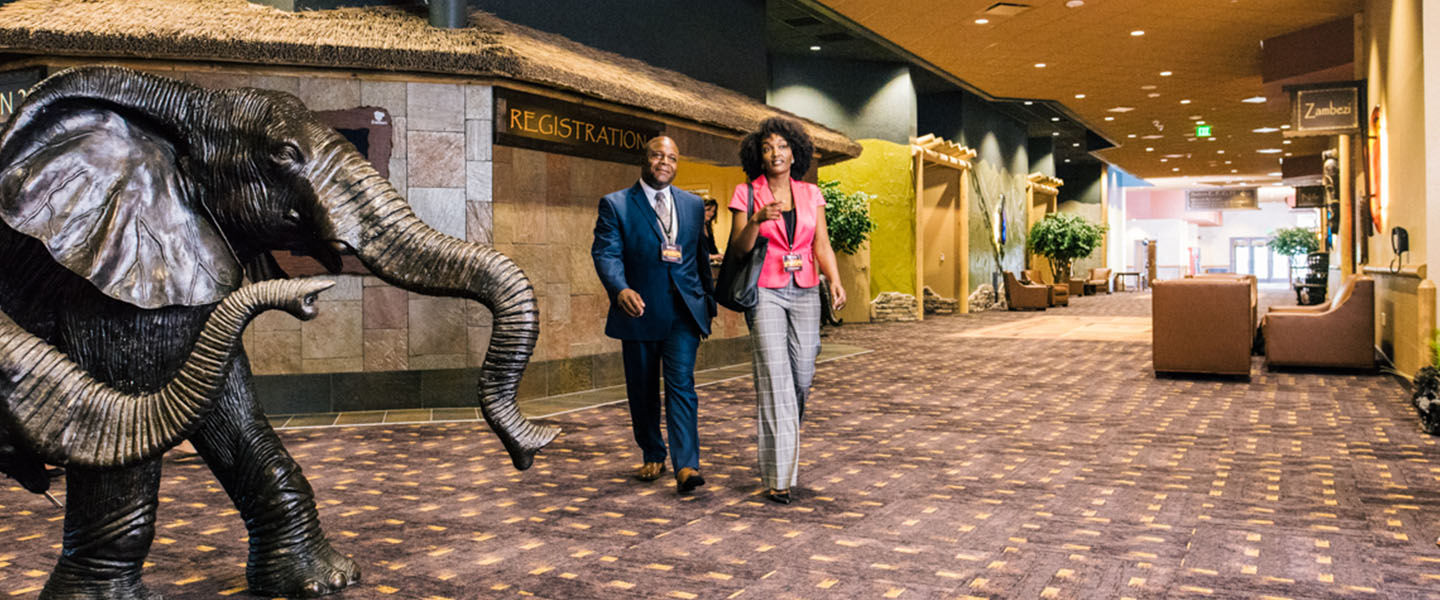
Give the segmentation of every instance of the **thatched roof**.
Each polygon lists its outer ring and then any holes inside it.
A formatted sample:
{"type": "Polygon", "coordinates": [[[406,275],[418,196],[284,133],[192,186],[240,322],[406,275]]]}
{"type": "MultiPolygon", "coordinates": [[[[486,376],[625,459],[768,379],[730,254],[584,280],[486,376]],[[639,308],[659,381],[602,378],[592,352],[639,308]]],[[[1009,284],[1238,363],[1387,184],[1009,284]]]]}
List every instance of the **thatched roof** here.
{"type": "MultiPolygon", "coordinates": [[[[220,61],[253,64],[319,67],[493,77],[528,82],[738,132],[752,130],[764,117],[791,115],[738,93],[632,59],[584,46],[564,38],[511,23],[477,10],[471,17],[471,28],[452,30],[430,28],[422,11],[398,7],[353,8],[291,13],[241,0],[17,0],[0,6],[0,50],[23,54],[220,61]]],[[[807,126],[819,151],[857,157],[861,146],[838,132],[800,118],[807,126]]]]}

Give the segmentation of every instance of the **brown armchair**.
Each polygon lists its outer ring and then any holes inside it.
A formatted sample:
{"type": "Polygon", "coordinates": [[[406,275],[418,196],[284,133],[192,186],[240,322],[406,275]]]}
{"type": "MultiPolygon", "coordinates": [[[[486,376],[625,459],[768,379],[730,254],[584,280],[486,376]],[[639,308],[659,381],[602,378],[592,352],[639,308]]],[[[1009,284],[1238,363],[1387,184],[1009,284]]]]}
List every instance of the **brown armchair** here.
{"type": "Polygon", "coordinates": [[[1020,282],[1012,272],[1005,271],[1004,275],[1006,292],[1009,310],[1034,309],[1044,310],[1049,304],[1050,287],[1043,284],[1025,284],[1020,282]]]}
{"type": "Polygon", "coordinates": [[[1327,305],[1272,307],[1262,322],[1267,366],[1302,366],[1356,368],[1374,368],[1374,280],[1366,276],[1352,276],[1345,281],[1327,305]]]}
{"type": "Polygon", "coordinates": [[[1157,281],[1153,287],[1152,314],[1153,367],[1156,372],[1176,372],[1250,376],[1251,351],[1254,331],[1253,283],[1242,279],[1203,278],[1157,281]]]}
{"type": "Polygon", "coordinates": [[[1102,291],[1107,294],[1110,294],[1109,281],[1111,270],[1108,268],[1091,268],[1084,284],[1086,294],[1098,293],[1098,291],[1102,291]]]}
{"type": "Polygon", "coordinates": [[[1022,283],[1028,283],[1048,285],[1050,291],[1048,302],[1048,306],[1053,307],[1059,305],[1068,306],[1069,288],[1068,284],[1046,284],[1040,276],[1038,271],[1034,269],[1027,269],[1021,271],[1021,279],[1022,283]]]}

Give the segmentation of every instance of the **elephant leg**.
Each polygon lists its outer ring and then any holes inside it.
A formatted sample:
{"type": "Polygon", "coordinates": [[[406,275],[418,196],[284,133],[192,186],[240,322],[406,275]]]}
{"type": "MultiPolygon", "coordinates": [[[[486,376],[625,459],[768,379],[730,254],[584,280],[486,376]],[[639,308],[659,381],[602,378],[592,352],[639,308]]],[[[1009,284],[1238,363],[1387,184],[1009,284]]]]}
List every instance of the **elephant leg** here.
{"type": "Polygon", "coordinates": [[[224,392],[191,441],[234,502],[249,530],[250,544],[247,578],[252,593],[269,596],[314,597],[336,592],[360,580],[357,563],[332,549],[321,528],[312,489],[268,422],[254,397],[247,358],[241,353],[231,371],[224,392]]]}
{"type": "Polygon", "coordinates": [[[154,536],[161,469],[160,461],[154,460],[129,469],[100,471],[76,468],[67,470],[67,506],[64,524],[63,550],[59,560],[40,596],[44,600],[117,599],[126,600],[159,600],[161,596],[148,590],[141,582],[142,566],[154,536]]]}

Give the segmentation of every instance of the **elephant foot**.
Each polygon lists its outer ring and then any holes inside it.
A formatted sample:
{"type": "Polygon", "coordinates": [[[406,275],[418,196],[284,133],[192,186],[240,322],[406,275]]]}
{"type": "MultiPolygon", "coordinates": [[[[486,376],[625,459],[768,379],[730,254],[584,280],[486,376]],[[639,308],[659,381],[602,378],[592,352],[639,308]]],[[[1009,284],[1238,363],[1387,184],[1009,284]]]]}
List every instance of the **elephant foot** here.
{"type": "Polygon", "coordinates": [[[327,541],[322,539],[307,547],[295,547],[273,551],[260,558],[252,556],[247,567],[247,580],[252,593],[263,596],[295,598],[312,598],[335,593],[360,581],[359,567],[354,561],[334,550],[327,541]]]}
{"type": "Polygon", "coordinates": [[[39,596],[40,600],[164,600],[161,595],[150,590],[140,582],[138,577],[118,581],[114,580],[87,580],[75,577],[62,577],[57,573],[51,577],[39,596]]]}

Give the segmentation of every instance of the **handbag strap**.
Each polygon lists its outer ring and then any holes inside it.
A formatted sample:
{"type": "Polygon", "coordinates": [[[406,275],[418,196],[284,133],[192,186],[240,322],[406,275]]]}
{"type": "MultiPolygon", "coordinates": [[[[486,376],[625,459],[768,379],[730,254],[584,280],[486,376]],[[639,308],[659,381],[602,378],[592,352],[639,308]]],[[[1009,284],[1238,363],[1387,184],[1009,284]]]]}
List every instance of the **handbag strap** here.
{"type": "Polygon", "coordinates": [[[753,215],[754,203],[754,199],[755,191],[754,193],[753,181],[747,184],[748,197],[747,208],[747,219],[753,215]]]}

